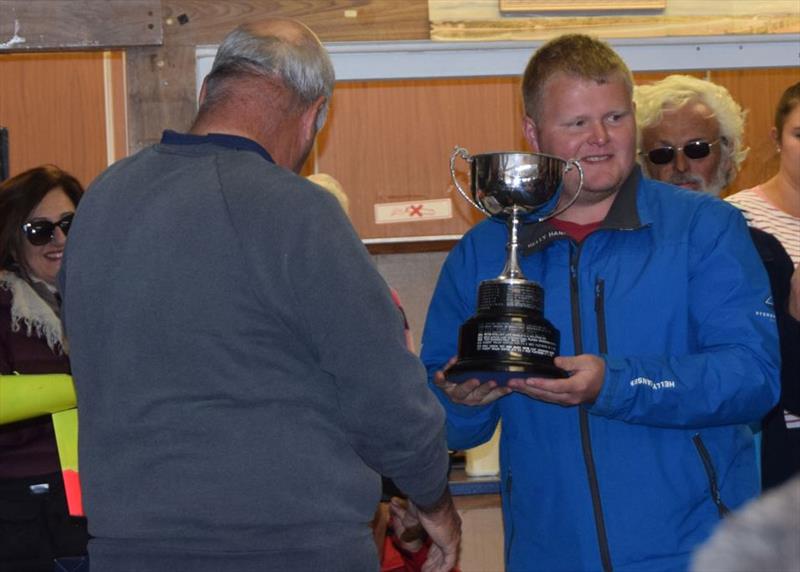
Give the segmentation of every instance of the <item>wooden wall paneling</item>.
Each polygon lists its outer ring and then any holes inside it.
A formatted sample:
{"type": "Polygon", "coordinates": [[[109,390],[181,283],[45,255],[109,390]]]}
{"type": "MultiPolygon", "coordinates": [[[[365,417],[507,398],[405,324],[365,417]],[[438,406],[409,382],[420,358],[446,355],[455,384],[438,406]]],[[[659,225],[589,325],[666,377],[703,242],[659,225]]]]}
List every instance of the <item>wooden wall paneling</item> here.
{"type": "Polygon", "coordinates": [[[161,8],[161,0],[0,0],[0,51],[13,51],[79,49],[85,49],[162,44],[161,8]]]}
{"type": "Polygon", "coordinates": [[[10,156],[10,175],[44,163],[53,163],[72,173],[86,186],[107,164],[106,122],[105,118],[106,96],[104,85],[104,56],[102,52],[84,53],[67,53],[7,54],[0,57],[0,124],[9,128],[10,156]]]}
{"type": "MultiPolygon", "coordinates": [[[[438,236],[462,233],[483,216],[461,198],[450,181],[449,158],[455,144],[465,147],[473,154],[492,151],[525,149],[521,128],[522,109],[517,77],[479,79],[355,82],[338,85],[334,94],[329,122],[318,141],[317,168],[338,178],[351,198],[351,217],[362,238],[438,236]],[[452,199],[453,219],[408,223],[375,224],[373,204],[448,198],[452,199]]],[[[466,174],[467,164],[458,160],[459,170],[466,174]]]]}
{"type": "Polygon", "coordinates": [[[659,81],[670,75],[678,73],[685,75],[689,75],[703,79],[707,79],[707,72],[703,71],[658,71],[654,72],[633,72],[634,81],[635,85],[645,85],[659,81]]]}
{"type": "Polygon", "coordinates": [[[770,130],[774,123],[774,114],[777,103],[786,88],[800,80],[800,68],[783,68],[777,69],[726,70],[711,70],[709,79],[727,88],[733,97],[748,113],[745,128],[745,144],[750,147],[750,151],[742,166],[741,172],[729,187],[729,193],[752,187],[772,177],[778,170],[778,161],[775,145],[769,135],[770,130]]]}

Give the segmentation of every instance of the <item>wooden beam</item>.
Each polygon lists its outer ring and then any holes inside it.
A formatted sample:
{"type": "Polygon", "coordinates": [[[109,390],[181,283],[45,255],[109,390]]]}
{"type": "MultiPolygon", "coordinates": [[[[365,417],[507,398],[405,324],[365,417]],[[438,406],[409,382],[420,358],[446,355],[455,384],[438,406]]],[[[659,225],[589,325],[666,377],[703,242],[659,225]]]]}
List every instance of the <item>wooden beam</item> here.
{"type": "Polygon", "coordinates": [[[710,36],[768,34],[800,34],[800,21],[793,15],[767,17],[753,16],[705,16],[701,17],[679,16],[664,16],[644,17],[636,16],[525,18],[505,20],[431,22],[431,39],[443,41],[474,41],[547,40],[559,34],[580,33],[595,35],[605,39],[692,36],[710,36]]]}
{"type": "Polygon", "coordinates": [[[662,10],[666,8],[666,0],[499,0],[499,9],[501,13],[546,12],[569,11],[584,11],[588,12],[599,11],[662,10]]]}
{"type": "Polygon", "coordinates": [[[375,41],[429,39],[428,0],[229,0],[224,2],[216,0],[164,0],[165,43],[176,45],[193,45],[218,44],[227,33],[239,24],[269,17],[279,16],[295,18],[306,24],[324,41],[375,41]]]}
{"type": "Polygon", "coordinates": [[[128,135],[128,147],[131,154],[151,144],[158,142],[164,129],[184,131],[188,129],[196,111],[196,95],[194,70],[195,60],[195,48],[178,46],[158,48],[132,48],[127,51],[126,60],[128,135]]]}
{"type": "Polygon", "coordinates": [[[132,46],[158,45],[162,44],[161,0],[11,0],[0,0],[0,52],[43,51],[97,49],[132,46]]]}

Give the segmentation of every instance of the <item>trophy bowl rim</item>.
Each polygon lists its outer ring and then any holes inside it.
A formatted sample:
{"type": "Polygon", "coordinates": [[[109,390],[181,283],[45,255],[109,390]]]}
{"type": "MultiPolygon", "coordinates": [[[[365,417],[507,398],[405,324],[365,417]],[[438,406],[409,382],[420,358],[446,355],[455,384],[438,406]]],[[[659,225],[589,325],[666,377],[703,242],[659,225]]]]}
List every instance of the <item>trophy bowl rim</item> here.
{"type": "Polygon", "coordinates": [[[504,155],[517,155],[543,157],[556,160],[565,164],[567,164],[573,159],[567,159],[555,155],[530,151],[496,151],[494,152],[488,152],[472,154],[469,154],[470,160],[478,157],[482,157],[504,155]]]}

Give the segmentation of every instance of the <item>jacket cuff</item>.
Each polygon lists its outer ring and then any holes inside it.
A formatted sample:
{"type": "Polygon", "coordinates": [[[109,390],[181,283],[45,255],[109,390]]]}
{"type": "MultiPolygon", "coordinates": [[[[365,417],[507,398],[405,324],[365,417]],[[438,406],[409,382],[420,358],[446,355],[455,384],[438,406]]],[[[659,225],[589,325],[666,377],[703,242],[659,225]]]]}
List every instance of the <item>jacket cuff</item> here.
{"type": "Polygon", "coordinates": [[[601,390],[593,404],[584,406],[590,414],[606,417],[613,417],[617,412],[614,404],[619,387],[619,380],[628,368],[627,360],[621,359],[615,359],[605,355],[600,356],[605,362],[605,371],[603,383],[601,390]]]}

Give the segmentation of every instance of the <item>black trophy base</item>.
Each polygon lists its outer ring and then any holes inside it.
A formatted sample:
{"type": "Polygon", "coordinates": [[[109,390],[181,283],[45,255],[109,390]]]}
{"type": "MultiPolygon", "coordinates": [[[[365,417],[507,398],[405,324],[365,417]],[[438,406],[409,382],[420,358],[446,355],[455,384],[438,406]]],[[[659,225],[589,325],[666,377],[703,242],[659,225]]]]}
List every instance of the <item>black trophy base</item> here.
{"type": "Polygon", "coordinates": [[[536,363],[521,363],[510,360],[500,360],[496,358],[486,359],[460,360],[447,370],[446,377],[449,382],[460,383],[473,379],[477,379],[482,383],[494,380],[498,385],[503,386],[511,379],[532,377],[549,378],[569,378],[569,373],[553,364],[544,361],[536,363]]]}
{"type": "Polygon", "coordinates": [[[542,314],[543,290],[537,283],[521,279],[496,279],[483,281],[479,286],[477,314],[462,324],[459,331],[458,352],[459,359],[446,373],[447,380],[459,383],[475,377],[483,382],[493,380],[502,385],[512,378],[541,377],[548,378],[565,378],[569,376],[566,371],[555,366],[554,361],[560,345],[560,333],[542,314]]]}

